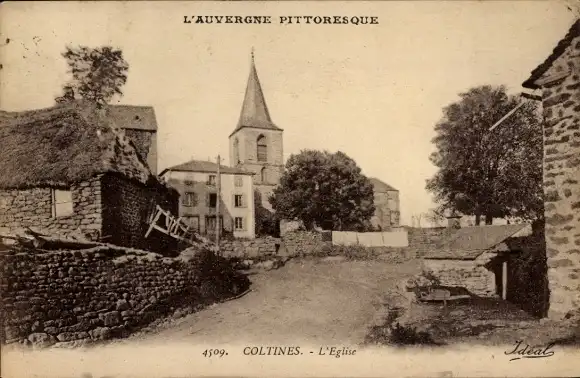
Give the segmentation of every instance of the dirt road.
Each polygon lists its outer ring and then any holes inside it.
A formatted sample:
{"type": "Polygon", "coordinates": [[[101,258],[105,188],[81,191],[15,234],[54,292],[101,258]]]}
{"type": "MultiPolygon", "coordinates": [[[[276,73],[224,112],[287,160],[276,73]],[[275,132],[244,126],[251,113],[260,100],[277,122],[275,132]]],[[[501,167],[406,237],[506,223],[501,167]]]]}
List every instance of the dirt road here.
{"type": "Polygon", "coordinates": [[[296,260],[279,269],[252,275],[252,291],[240,298],[213,306],[180,319],[167,328],[154,333],[136,335],[123,342],[151,342],[178,341],[221,344],[238,343],[281,343],[286,344],[294,342],[309,343],[341,343],[356,344],[362,341],[377,312],[381,309],[380,303],[387,291],[392,289],[402,278],[414,273],[417,268],[414,262],[395,265],[377,261],[328,261],[314,260],[300,261],[296,260]]]}

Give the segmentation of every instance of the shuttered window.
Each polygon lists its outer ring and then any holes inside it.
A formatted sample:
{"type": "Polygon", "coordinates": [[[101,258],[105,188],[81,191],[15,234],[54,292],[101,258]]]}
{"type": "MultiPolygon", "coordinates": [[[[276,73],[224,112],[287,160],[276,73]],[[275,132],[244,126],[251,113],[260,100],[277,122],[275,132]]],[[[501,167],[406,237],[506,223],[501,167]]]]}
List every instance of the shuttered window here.
{"type": "Polygon", "coordinates": [[[66,190],[52,189],[52,217],[61,217],[68,216],[73,214],[73,209],[72,190],[66,190]]]}

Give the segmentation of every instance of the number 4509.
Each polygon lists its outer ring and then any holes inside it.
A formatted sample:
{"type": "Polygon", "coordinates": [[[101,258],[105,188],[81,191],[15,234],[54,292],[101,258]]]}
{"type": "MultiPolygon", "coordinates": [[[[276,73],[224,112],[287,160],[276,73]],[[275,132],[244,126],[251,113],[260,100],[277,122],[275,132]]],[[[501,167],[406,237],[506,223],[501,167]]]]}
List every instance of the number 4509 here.
{"type": "Polygon", "coordinates": [[[214,356],[219,357],[227,356],[228,354],[225,349],[207,349],[201,354],[204,356],[209,358],[214,356]]]}

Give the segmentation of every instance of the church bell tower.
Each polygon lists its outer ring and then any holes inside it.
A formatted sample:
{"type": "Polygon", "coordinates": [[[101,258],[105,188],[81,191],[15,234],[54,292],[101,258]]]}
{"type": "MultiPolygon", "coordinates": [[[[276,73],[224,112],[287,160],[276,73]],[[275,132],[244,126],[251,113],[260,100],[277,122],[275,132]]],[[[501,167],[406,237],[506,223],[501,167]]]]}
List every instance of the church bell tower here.
{"type": "Polygon", "coordinates": [[[230,165],[242,168],[253,173],[254,187],[260,199],[262,206],[269,210],[273,209],[267,199],[275,186],[279,184],[284,167],[283,156],[283,130],[274,124],[270,115],[256,69],[254,55],[252,50],[249,76],[239,119],[236,127],[229,137],[230,155],[230,165]]]}

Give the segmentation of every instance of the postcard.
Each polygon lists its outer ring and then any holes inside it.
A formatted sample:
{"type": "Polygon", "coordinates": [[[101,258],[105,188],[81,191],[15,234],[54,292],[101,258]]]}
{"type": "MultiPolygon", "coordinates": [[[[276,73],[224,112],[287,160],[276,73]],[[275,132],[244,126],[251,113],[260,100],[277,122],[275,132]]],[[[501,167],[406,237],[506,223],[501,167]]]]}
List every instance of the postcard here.
{"type": "Polygon", "coordinates": [[[505,1],[185,1],[3,2],[0,6],[0,301],[1,377],[83,378],[246,376],[250,377],[531,376],[579,376],[580,343],[580,3],[576,1],[505,1]]]}

